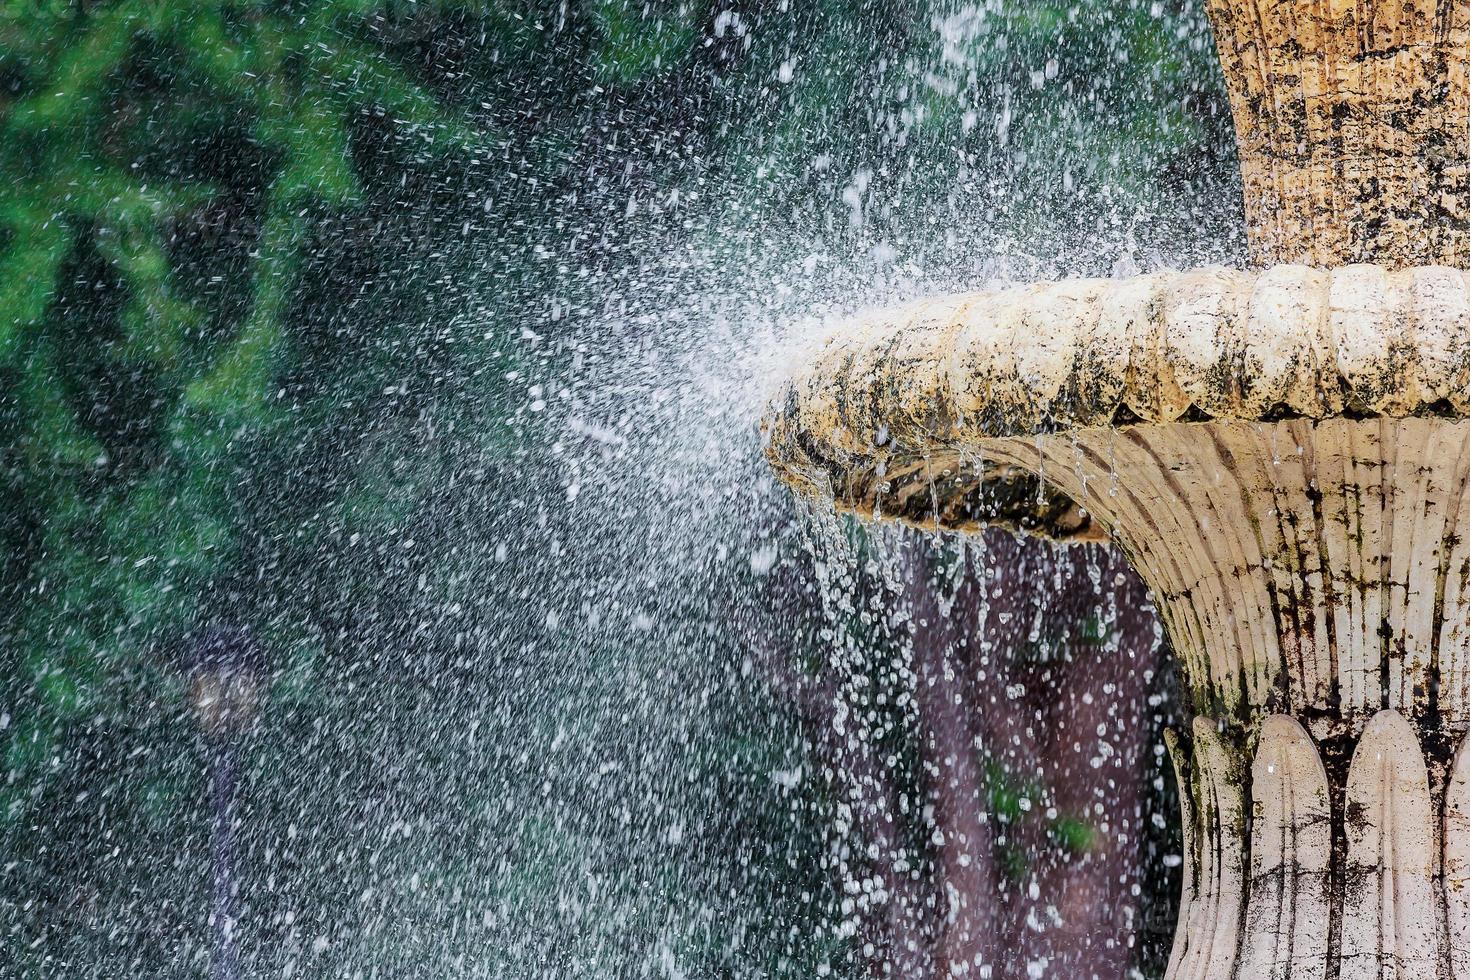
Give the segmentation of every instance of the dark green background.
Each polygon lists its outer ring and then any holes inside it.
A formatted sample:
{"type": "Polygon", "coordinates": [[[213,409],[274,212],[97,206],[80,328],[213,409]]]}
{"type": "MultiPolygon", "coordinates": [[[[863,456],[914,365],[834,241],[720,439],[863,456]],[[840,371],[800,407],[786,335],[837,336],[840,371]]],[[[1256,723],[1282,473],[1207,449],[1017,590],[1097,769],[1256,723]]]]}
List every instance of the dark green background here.
{"type": "Polygon", "coordinates": [[[762,475],[753,413],[731,368],[801,313],[1006,275],[1119,270],[1237,253],[1233,151],[1206,23],[1196,3],[909,2],[592,0],[2,3],[0,21],[0,975],[22,977],[203,976],[207,960],[208,820],[201,746],[186,711],[178,658],[201,623],[239,623],[258,636],[271,661],[269,700],[245,751],[240,860],[244,961],[260,976],[814,976],[817,964],[854,962],[829,927],[839,897],[820,859],[832,802],[818,779],[785,790],[771,773],[820,768],[788,702],[747,656],[752,637],[774,638],[795,663],[821,663],[825,622],[786,497],[762,475]]]}

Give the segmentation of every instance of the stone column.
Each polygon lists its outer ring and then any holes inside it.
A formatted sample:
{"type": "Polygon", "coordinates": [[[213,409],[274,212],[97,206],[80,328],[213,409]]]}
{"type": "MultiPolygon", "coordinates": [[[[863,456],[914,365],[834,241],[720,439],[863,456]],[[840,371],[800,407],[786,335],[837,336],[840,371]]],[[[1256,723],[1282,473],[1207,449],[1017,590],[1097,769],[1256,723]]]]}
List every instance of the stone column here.
{"type": "Polygon", "coordinates": [[[1470,265],[1470,4],[1463,0],[1207,0],[1218,49],[1230,93],[1238,140],[1252,258],[1261,265],[1297,262],[1323,267],[1369,261],[1389,265],[1470,265]]]}

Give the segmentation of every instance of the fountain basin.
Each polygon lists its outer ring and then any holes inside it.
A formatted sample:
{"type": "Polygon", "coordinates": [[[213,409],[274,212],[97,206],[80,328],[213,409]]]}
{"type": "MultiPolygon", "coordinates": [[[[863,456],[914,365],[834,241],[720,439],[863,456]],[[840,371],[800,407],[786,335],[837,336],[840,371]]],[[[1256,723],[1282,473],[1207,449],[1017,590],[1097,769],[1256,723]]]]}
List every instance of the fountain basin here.
{"type": "Polygon", "coordinates": [[[1003,522],[1059,538],[1098,538],[1103,532],[1056,493],[1032,485],[1026,493],[1003,482],[1024,478],[986,458],[992,440],[1153,423],[1425,416],[1453,418],[1470,413],[1470,292],[1465,273],[1442,266],[1392,270],[1366,264],[1327,270],[1285,264],[1259,273],[1219,268],[1153,274],[1125,280],[1073,280],[934,299],[859,318],[834,329],[821,352],[781,385],[763,422],[767,457],[780,477],[801,493],[830,499],[839,510],[959,531],[1003,522]]]}
{"type": "Polygon", "coordinates": [[[1110,537],[1149,583],[1188,683],[1194,723],[1172,746],[1184,803],[1187,879],[1169,979],[1248,977],[1470,977],[1470,751],[1461,747],[1470,716],[1470,552],[1470,409],[1470,279],[1457,269],[1350,266],[1329,270],[1281,265],[1258,273],[1216,268],[1115,280],[1071,280],[917,303],[838,327],[819,356],[781,386],[764,423],[768,460],[792,487],[864,516],[961,531],[994,522],[1067,541],[1110,537]]]}

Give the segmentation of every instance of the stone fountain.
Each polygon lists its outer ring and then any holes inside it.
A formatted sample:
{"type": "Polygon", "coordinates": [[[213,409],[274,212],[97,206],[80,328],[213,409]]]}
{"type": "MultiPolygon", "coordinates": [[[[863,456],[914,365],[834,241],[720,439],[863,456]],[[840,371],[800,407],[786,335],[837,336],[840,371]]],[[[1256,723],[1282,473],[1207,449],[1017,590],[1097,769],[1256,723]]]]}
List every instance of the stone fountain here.
{"type": "Polygon", "coordinates": [[[1209,10],[1236,120],[1253,266],[1045,283],[913,304],[840,327],[813,361],[784,385],[764,423],[768,459],[791,487],[863,516],[961,532],[996,522],[1065,541],[1111,539],[1149,583],[1187,680],[1193,729],[1170,744],[1181,790],[1186,847],[1182,904],[1168,980],[1470,979],[1470,475],[1470,278],[1459,269],[1470,265],[1470,3],[1465,0],[1209,0],[1209,10]]]}

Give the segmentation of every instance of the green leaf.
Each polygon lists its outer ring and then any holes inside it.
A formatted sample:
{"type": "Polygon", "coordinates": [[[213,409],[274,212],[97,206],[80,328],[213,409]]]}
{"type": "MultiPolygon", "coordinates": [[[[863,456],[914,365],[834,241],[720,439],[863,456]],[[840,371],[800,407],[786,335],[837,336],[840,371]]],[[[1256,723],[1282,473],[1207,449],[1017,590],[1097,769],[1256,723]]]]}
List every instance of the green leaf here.
{"type": "Polygon", "coordinates": [[[413,82],[384,54],[370,47],[344,39],[324,49],[315,47],[307,49],[311,67],[324,84],[331,86],[344,106],[356,108],[378,108],[389,114],[402,126],[416,132],[433,144],[469,152],[482,152],[498,148],[501,141],[497,134],[484,132],[466,123],[460,115],[445,110],[433,95],[413,82]]]}
{"type": "Polygon", "coordinates": [[[25,331],[43,317],[55,293],[58,271],[71,246],[70,234],[60,221],[41,223],[17,229],[16,237],[0,259],[0,364],[4,364],[19,346],[25,331]]]}
{"type": "Polygon", "coordinates": [[[122,354],[133,363],[153,365],[164,377],[174,376],[183,366],[183,347],[187,333],[201,325],[204,316],[193,305],[174,296],[171,285],[171,268],[161,234],[151,221],[143,227],[100,228],[95,238],[99,250],[112,264],[129,288],[130,298],[121,315],[126,341],[122,354]]]}
{"type": "Polygon", "coordinates": [[[355,203],[360,199],[360,187],[352,165],[346,122],[346,113],[337,99],[313,87],[298,100],[284,134],[289,163],[280,179],[281,191],[288,198],[311,196],[337,207],[355,203]]]}
{"type": "MultiPolygon", "coordinates": [[[[50,503],[53,508],[69,499],[67,489],[72,481],[71,475],[87,469],[101,454],[101,447],[79,427],[74,413],[66,398],[61,377],[56,368],[49,344],[41,341],[32,345],[21,365],[21,383],[16,393],[27,421],[27,429],[22,445],[25,450],[27,470],[46,477],[35,484],[36,490],[49,496],[50,501],[36,500],[33,504],[50,503]]],[[[58,526],[65,515],[56,515],[58,526]]]]}
{"type": "Polygon", "coordinates": [[[243,87],[252,88],[258,83],[258,76],[252,72],[252,61],[248,52],[229,35],[217,11],[202,4],[187,20],[183,33],[182,51],[187,61],[222,93],[234,93],[243,87]]]}
{"type": "Polygon", "coordinates": [[[294,202],[284,194],[289,188],[282,182],[273,189],[253,271],[253,300],[250,314],[235,340],[206,375],[187,385],[184,398],[186,411],[201,411],[216,418],[258,423],[270,393],[271,361],[283,333],[283,315],[287,298],[294,285],[300,245],[306,228],[303,217],[292,209],[294,202]]]}
{"type": "Polygon", "coordinates": [[[51,726],[45,724],[38,718],[31,716],[14,725],[14,732],[7,741],[5,748],[5,766],[13,776],[33,776],[54,753],[55,739],[51,726]]]}
{"type": "Polygon", "coordinates": [[[92,15],[81,41],[67,47],[53,70],[36,95],[16,106],[7,121],[28,131],[57,130],[76,125],[88,115],[102,108],[104,82],[126,57],[141,19],[138,3],[125,1],[98,10],[92,15]]]}
{"type": "Polygon", "coordinates": [[[602,78],[616,84],[632,84],[661,71],[668,71],[678,66],[692,48],[697,36],[692,5],[682,5],[676,10],[668,10],[637,0],[597,0],[592,9],[592,18],[599,28],[601,42],[594,55],[595,69],[602,78]]]}
{"type": "Polygon", "coordinates": [[[1073,817],[1060,817],[1053,822],[1050,829],[1053,836],[1062,846],[1074,853],[1082,853],[1092,848],[1097,836],[1095,828],[1085,820],[1073,817]]]}
{"type": "Polygon", "coordinates": [[[36,686],[44,705],[53,716],[59,719],[67,720],[75,718],[85,710],[86,700],[73,674],[60,665],[53,665],[38,677],[36,686]]]}

